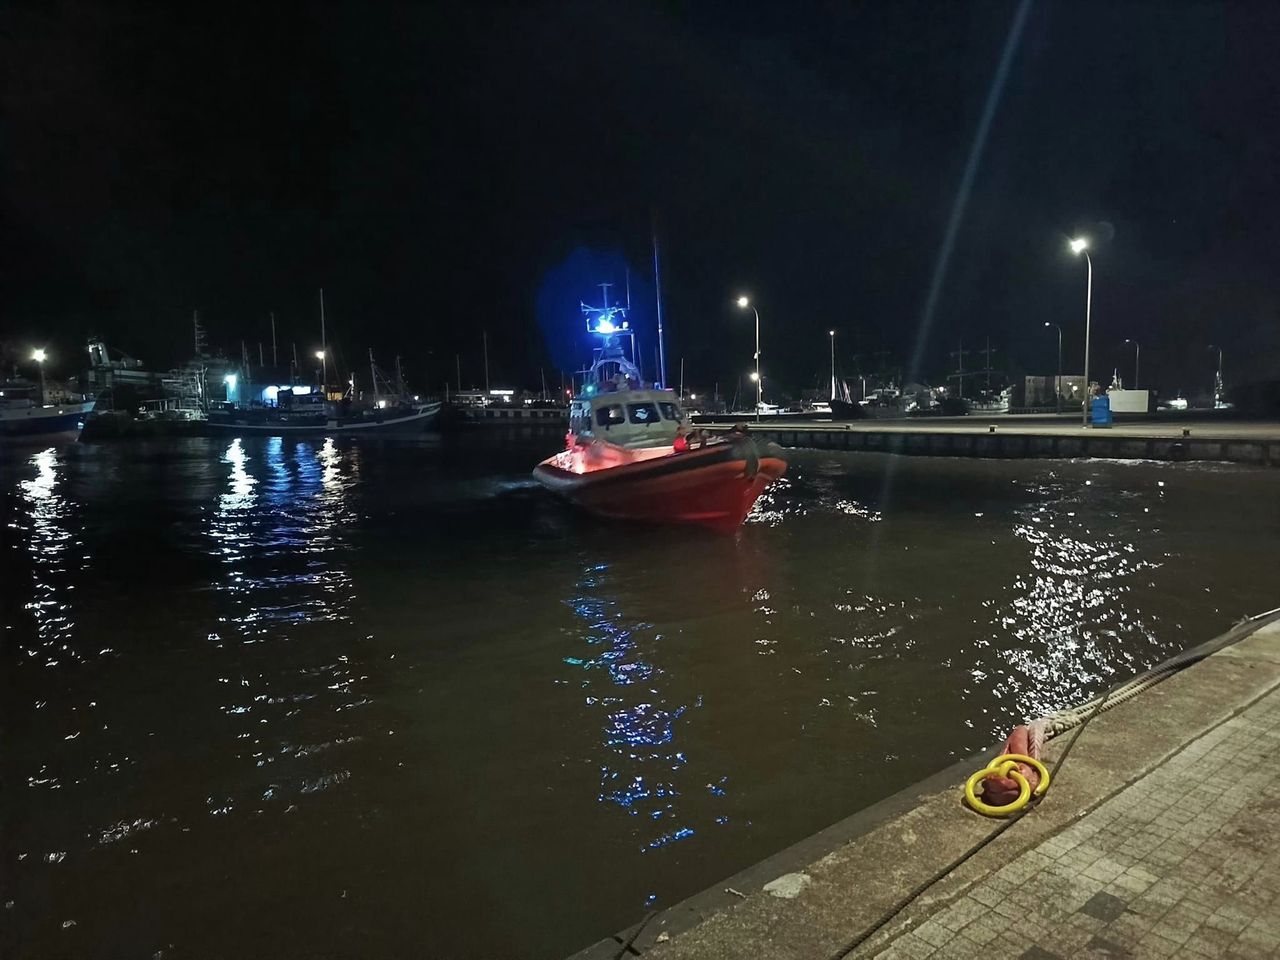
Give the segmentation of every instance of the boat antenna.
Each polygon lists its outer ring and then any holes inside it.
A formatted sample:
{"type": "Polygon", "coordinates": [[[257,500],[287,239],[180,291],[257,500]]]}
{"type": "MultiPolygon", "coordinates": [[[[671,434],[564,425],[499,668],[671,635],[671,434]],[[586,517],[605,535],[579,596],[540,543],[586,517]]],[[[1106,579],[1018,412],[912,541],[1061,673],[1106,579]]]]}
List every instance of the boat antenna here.
{"type": "Polygon", "coordinates": [[[270,312],[270,316],[272,337],[273,357],[273,367],[278,367],[277,341],[276,334],[276,330],[274,312],[270,312]]]}
{"type": "Polygon", "coordinates": [[[653,219],[652,237],[657,325],[660,387],[665,389],[667,384],[665,361],[665,352],[660,273],[658,240],[655,215],[653,219]]]}

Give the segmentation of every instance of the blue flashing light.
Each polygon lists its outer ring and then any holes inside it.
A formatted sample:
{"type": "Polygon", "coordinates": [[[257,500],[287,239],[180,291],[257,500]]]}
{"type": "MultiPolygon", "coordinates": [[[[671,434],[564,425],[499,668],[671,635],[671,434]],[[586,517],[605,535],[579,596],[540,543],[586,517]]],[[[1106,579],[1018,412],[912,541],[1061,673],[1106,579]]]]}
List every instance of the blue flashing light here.
{"type": "Polygon", "coordinates": [[[595,390],[595,385],[587,385],[584,390],[585,395],[590,395],[594,394],[595,390]]]}
{"type": "Polygon", "coordinates": [[[601,334],[613,334],[617,329],[611,320],[604,318],[598,322],[594,332],[601,334]]]}

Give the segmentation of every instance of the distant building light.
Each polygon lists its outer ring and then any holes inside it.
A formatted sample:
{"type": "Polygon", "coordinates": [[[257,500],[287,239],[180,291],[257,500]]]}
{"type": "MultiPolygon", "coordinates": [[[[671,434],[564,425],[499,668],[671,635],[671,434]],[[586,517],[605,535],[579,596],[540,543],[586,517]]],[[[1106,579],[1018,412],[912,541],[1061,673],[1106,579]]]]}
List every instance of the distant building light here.
{"type": "Polygon", "coordinates": [[[419,395],[414,395],[413,398],[414,401],[417,402],[421,399],[419,395]]]}
{"type": "Polygon", "coordinates": [[[387,401],[384,399],[379,399],[377,402],[377,409],[385,409],[387,405],[387,401]]]}
{"type": "Polygon", "coordinates": [[[515,392],[513,389],[492,389],[488,391],[490,396],[509,397],[513,396],[515,392]]]}

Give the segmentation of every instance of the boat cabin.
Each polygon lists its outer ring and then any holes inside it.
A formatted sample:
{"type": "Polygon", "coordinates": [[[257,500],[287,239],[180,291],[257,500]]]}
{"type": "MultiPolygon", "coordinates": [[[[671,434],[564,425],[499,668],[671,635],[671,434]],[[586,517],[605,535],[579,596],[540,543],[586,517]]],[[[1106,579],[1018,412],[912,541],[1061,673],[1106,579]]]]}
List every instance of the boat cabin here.
{"type": "Polygon", "coordinates": [[[598,387],[592,384],[572,402],[570,409],[570,436],[572,442],[585,443],[598,439],[613,445],[630,449],[648,447],[670,446],[676,436],[677,428],[683,426],[688,430],[688,421],[678,402],[675,392],[671,390],[632,388],[624,385],[609,390],[610,383],[598,387]]]}

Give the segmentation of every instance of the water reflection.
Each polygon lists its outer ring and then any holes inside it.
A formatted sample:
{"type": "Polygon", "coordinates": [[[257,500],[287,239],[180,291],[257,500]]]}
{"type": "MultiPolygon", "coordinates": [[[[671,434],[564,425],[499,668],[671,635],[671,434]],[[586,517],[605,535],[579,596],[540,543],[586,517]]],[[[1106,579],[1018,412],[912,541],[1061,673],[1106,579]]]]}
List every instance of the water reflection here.
{"type": "Polygon", "coordinates": [[[25,544],[31,567],[32,585],[30,599],[24,604],[35,622],[35,644],[24,651],[30,658],[41,657],[48,668],[84,660],[84,656],[71,645],[75,624],[71,595],[75,587],[74,574],[83,570],[86,560],[79,535],[76,505],[61,491],[63,466],[54,447],[33,455],[27,463],[36,471],[33,478],[18,483],[18,509],[10,526],[25,544]]]}
{"type": "MultiPolygon", "coordinates": [[[[678,799],[692,786],[685,783],[688,758],[677,746],[678,724],[690,709],[701,707],[701,697],[692,703],[672,703],[663,692],[664,670],[646,658],[658,650],[663,638],[653,624],[627,618],[609,583],[611,570],[607,564],[587,564],[575,589],[576,595],[567,602],[586,627],[583,639],[587,656],[565,656],[565,663],[580,669],[586,706],[599,716],[606,756],[601,766],[598,802],[615,805],[631,816],[655,825],[636,828],[640,851],[655,850],[695,835],[695,829],[678,808],[678,799]]],[[[723,786],[711,785],[723,796],[723,786]]]]}
{"type": "Polygon", "coordinates": [[[238,600],[234,612],[225,618],[247,640],[277,635],[292,624],[344,619],[352,597],[352,585],[346,562],[343,524],[350,519],[349,495],[359,481],[358,458],[344,458],[331,437],[318,448],[306,442],[287,442],[277,437],[263,442],[261,478],[250,471],[253,459],[239,437],[229,444],[221,460],[229,467],[226,488],[208,531],[227,570],[224,581],[216,586],[238,600]]]}
{"type": "Polygon", "coordinates": [[[1139,576],[1162,566],[1148,542],[1140,548],[1137,539],[1151,539],[1136,527],[1136,518],[1150,512],[1143,504],[1146,491],[1118,490],[1096,491],[1093,482],[1067,484],[1051,475],[1046,481],[1028,484],[1032,502],[1013,511],[1012,535],[1027,547],[1027,568],[1017,573],[1011,588],[1012,598],[1000,604],[988,603],[994,610],[992,642],[999,651],[995,665],[1013,719],[1037,718],[1082,700],[1082,691],[1097,691],[1114,679],[1137,673],[1147,665],[1152,648],[1158,648],[1157,630],[1127,598],[1139,576]],[[1110,508],[1100,515],[1093,500],[1096,495],[1110,508]]]}
{"type": "MultiPolygon", "coordinates": [[[[360,742],[363,736],[327,726],[318,740],[310,730],[320,716],[342,713],[370,702],[350,636],[321,632],[327,624],[340,627],[350,621],[355,594],[350,568],[354,550],[347,533],[357,519],[354,496],[360,481],[359,448],[340,449],[331,437],[319,444],[274,438],[250,445],[239,439],[230,442],[221,459],[228,474],[208,531],[217,546],[225,573],[213,586],[231,602],[218,618],[220,626],[232,631],[242,647],[269,643],[271,649],[253,657],[237,657],[219,679],[229,694],[219,708],[231,722],[238,755],[252,762],[257,774],[238,795],[214,790],[207,799],[208,815],[220,818],[249,803],[261,812],[266,804],[283,802],[289,811],[300,798],[337,788],[351,777],[339,747],[360,742]]],[[[209,638],[220,645],[227,639],[220,631],[209,638]]]]}

